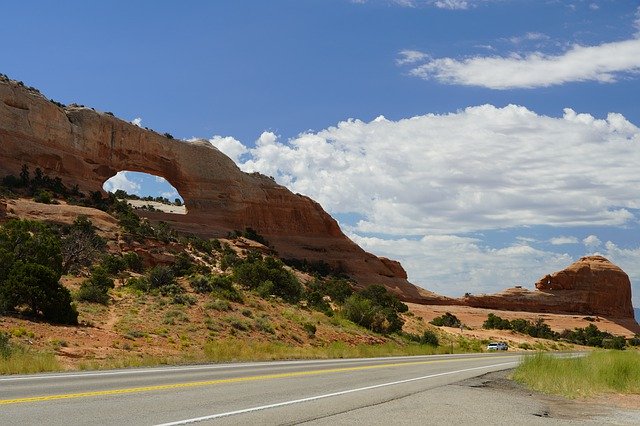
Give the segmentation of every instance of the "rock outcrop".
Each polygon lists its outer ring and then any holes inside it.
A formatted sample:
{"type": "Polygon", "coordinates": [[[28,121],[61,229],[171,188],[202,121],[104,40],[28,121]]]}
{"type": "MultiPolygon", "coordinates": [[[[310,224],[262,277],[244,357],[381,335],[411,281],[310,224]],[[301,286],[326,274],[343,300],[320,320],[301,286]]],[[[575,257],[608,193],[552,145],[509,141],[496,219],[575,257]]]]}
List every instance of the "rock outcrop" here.
{"type": "Polygon", "coordinates": [[[32,170],[39,168],[48,175],[60,177],[68,187],[76,185],[84,192],[102,191],[103,183],[121,170],[144,172],[165,178],[178,190],[185,202],[187,215],[176,215],[154,212],[144,213],[152,220],[163,220],[179,230],[209,237],[226,236],[229,231],[253,228],[263,235],[277,251],[280,257],[304,259],[311,261],[322,260],[352,276],[361,285],[379,283],[394,291],[407,301],[426,302],[435,295],[409,283],[404,270],[399,263],[379,258],[363,250],[343,234],[335,220],[325,212],[319,204],[305,196],[294,194],[268,177],[256,173],[248,174],[241,171],[234,162],[206,141],[185,142],[166,137],[89,108],[73,106],[64,108],[48,100],[33,89],[3,78],[0,82],[0,175],[19,174],[24,163],[32,170]]]}
{"type": "Polygon", "coordinates": [[[565,313],[571,313],[585,315],[595,315],[614,318],[628,318],[633,319],[633,312],[630,281],[628,275],[620,268],[601,256],[588,256],[582,258],[565,269],[543,277],[535,284],[536,290],[532,291],[521,288],[512,288],[496,294],[464,297],[463,301],[468,306],[506,310],[518,310],[534,312],[565,313]]]}

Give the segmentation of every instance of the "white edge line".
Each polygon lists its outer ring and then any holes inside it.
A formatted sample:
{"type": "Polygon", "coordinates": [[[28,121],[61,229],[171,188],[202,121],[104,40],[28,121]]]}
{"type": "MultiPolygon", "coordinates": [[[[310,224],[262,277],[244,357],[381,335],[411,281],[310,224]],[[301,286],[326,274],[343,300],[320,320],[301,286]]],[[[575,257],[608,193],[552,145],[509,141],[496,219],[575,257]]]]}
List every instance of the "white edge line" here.
{"type": "Polygon", "coordinates": [[[518,362],[507,362],[498,364],[464,369],[418,377],[402,380],[363,387],[352,389],[331,393],[277,403],[222,413],[206,416],[182,420],[168,423],[159,424],[155,426],[173,426],[182,425],[221,418],[230,416],[258,411],[306,402],[337,396],[358,392],[405,383],[427,379],[442,376],[471,371],[483,369],[499,367],[515,364],[518,362]]]}
{"type": "Polygon", "coordinates": [[[315,360],[303,360],[281,361],[250,363],[235,363],[199,365],[180,367],[142,368],[111,371],[100,371],[77,373],[55,373],[43,375],[35,375],[0,377],[0,382],[32,380],[57,379],[119,375],[136,374],[144,374],[164,372],[176,372],[205,370],[209,369],[213,370],[225,368],[245,368],[269,366],[280,366],[314,364],[362,362],[379,361],[385,361],[403,359],[436,358],[450,357],[457,358],[462,358],[483,355],[482,353],[468,353],[466,354],[449,354],[423,355],[404,357],[355,358],[346,358],[315,360]]]}

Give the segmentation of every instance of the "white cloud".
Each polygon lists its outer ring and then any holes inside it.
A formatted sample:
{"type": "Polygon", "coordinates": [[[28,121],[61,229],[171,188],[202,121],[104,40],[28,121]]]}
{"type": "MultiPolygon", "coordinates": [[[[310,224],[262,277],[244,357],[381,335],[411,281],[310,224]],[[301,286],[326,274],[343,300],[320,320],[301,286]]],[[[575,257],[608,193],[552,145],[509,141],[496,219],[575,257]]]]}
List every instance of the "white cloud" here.
{"type": "Polygon", "coordinates": [[[172,190],[172,191],[163,192],[162,191],[161,196],[170,200],[171,201],[173,201],[175,198],[179,198],[180,196],[178,192],[176,190],[172,190]]]}
{"type": "Polygon", "coordinates": [[[599,238],[595,235],[590,235],[585,238],[582,241],[585,246],[589,248],[594,249],[600,246],[601,242],[599,238]]]}
{"type": "Polygon", "coordinates": [[[138,117],[132,120],[131,123],[139,127],[142,127],[142,118],[138,117]]]}
{"type": "Polygon", "coordinates": [[[505,89],[545,87],[573,82],[594,81],[605,83],[614,82],[623,75],[640,72],[640,39],[636,39],[606,43],[594,46],[585,46],[575,45],[565,52],[555,56],[537,52],[524,54],[514,53],[508,56],[476,56],[462,59],[444,58],[429,59],[410,70],[410,74],[428,80],[435,80],[441,83],[483,87],[501,90],[505,89]]]}
{"type": "Polygon", "coordinates": [[[137,183],[129,179],[126,171],[121,171],[106,181],[103,186],[104,190],[108,192],[114,192],[119,189],[123,190],[131,194],[137,194],[140,189],[140,185],[137,183]]]}
{"type": "Polygon", "coordinates": [[[519,44],[525,41],[532,41],[549,40],[550,37],[545,34],[536,32],[528,32],[521,36],[516,36],[509,38],[509,41],[514,44],[519,44]]]}
{"type": "Polygon", "coordinates": [[[575,237],[571,236],[560,236],[552,238],[549,240],[549,244],[556,245],[579,244],[579,240],[575,237]]]}
{"type": "Polygon", "coordinates": [[[592,10],[598,10],[600,9],[599,5],[595,3],[591,3],[590,5],[589,3],[589,8],[592,10]]]}
{"type": "Polygon", "coordinates": [[[442,9],[459,10],[464,10],[469,8],[469,2],[465,0],[437,0],[431,3],[436,7],[442,9]]]}
{"type": "Polygon", "coordinates": [[[400,58],[396,59],[396,63],[400,65],[416,63],[424,60],[428,58],[428,55],[418,51],[412,50],[403,50],[399,52],[400,58]]]}
{"type": "Polygon", "coordinates": [[[572,263],[572,258],[566,254],[560,254],[538,250],[526,244],[515,245],[499,249],[494,249],[483,246],[479,240],[451,235],[429,235],[418,240],[369,238],[351,234],[351,238],[366,250],[385,256],[399,260],[408,272],[409,280],[437,293],[453,296],[460,296],[465,292],[475,293],[496,292],[515,285],[520,285],[532,289],[535,282],[546,273],[562,269],[572,263]]]}
{"type": "Polygon", "coordinates": [[[235,161],[236,163],[240,161],[240,157],[249,150],[239,141],[232,137],[227,137],[215,136],[208,140],[213,145],[226,155],[235,161]]]}
{"type": "Polygon", "coordinates": [[[274,133],[264,132],[239,167],[246,171],[257,171],[274,177],[293,191],[311,196],[332,213],[357,213],[363,218],[355,226],[354,232],[397,235],[445,234],[536,225],[565,226],[619,226],[635,220],[630,210],[640,208],[637,192],[640,182],[637,166],[640,162],[640,130],[619,114],[609,114],[605,120],[566,109],[562,118],[539,115],[523,107],[512,105],[501,108],[483,105],[448,114],[439,115],[431,114],[395,121],[380,117],[368,123],[357,120],[349,120],[315,133],[303,133],[283,144],[274,133]]]}

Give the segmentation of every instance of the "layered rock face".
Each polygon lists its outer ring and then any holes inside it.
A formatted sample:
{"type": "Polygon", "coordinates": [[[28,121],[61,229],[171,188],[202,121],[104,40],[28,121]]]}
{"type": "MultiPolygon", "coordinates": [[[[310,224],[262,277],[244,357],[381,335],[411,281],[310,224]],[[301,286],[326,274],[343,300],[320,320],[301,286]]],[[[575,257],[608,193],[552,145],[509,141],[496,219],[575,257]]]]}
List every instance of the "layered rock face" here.
{"type": "Polygon", "coordinates": [[[344,235],[335,220],[324,211],[320,205],[307,197],[293,193],[270,178],[256,173],[248,174],[241,171],[234,162],[206,141],[187,142],[171,139],[103,113],[82,107],[59,107],[35,91],[3,78],[0,82],[0,176],[8,174],[18,175],[24,163],[32,170],[39,167],[47,174],[60,177],[67,186],[78,185],[83,192],[102,191],[103,183],[121,170],[138,171],[164,177],[177,189],[184,200],[188,214],[172,215],[155,212],[146,214],[150,219],[166,221],[179,230],[209,237],[223,237],[230,231],[252,227],[269,240],[281,257],[324,261],[347,272],[361,285],[383,284],[407,301],[424,302],[430,300],[434,295],[409,283],[404,270],[399,263],[377,257],[363,250],[344,235]]]}
{"type": "Polygon", "coordinates": [[[628,318],[633,319],[633,312],[630,281],[628,275],[620,268],[601,256],[588,256],[582,258],[565,269],[543,277],[535,284],[536,292],[520,288],[509,289],[497,294],[466,297],[464,301],[468,306],[508,310],[519,310],[535,312],[566,313],[573,313],[587,315],[596,315],[615,318],[628,318]]]}

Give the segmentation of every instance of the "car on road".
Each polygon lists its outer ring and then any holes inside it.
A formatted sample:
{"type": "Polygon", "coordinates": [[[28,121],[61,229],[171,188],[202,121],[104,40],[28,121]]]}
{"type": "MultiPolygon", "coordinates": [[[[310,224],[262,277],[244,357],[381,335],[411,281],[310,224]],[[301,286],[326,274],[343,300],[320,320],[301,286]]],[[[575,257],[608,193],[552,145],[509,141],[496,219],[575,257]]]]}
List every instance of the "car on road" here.
{"type": "Polygon", "coordinates": [[[502,350],[507,351],[508,347],[507,343],[503,342],[492,342],[487,345],[487,350],[490,351],[500,351],[502,350]]]}

